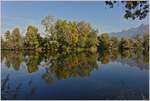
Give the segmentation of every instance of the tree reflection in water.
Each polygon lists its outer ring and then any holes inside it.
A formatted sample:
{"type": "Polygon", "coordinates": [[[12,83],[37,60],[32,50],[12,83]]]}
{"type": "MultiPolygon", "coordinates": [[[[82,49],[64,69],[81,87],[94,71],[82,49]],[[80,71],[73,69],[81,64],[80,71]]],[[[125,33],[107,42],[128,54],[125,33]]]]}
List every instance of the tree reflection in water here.
{"type": "Polygon", "coordinates": [[[52,65],[46,69],[46,73],[42,77],[50,82],[56,79],[65,79],[71,77],[79,77],[79,76],[81,77],[88,76],[93,69],[96,68],[97,68],[96,63],[96,54],[78,54],[74,55],[61,55],[57,58],[51,60],[51,63],[52,65]]]}
{"type": "MultiPolygon", "coordinates": [[[[21,68],[21,64],[25,62],[27,72],[31,74],[38,71],[40,66],[46,71],[42,74],[42,78],[48,83],[52,83],[58,80],[66,79],[72,77],[82,77],[89,76],[92,70],[97,69],[98,69],[97,62],[97,61],[102,63],[100,64],[108,64],[109,62],[118,61],[129,65],[133,65],[139,67],[138,64],[148,64],[149,62],[149,52],[145,51],[139,51],[127,50],[121,51],[114,49],[116,50],[109,50],[101,51],[98,53],[87,53],[87,52],[75,54],[66,54],[56,53],[46,52],[40,53],[32,51],[24,52],[26,51],[2,51],[1,57],[2,61],[6,66],[9,70],[9,68],[13,68],[15,71],[19,71],[21,68]]],[[[8,94],[11,98],[11,99],[15,99],[18,95],[22,88],[23,84],[23,83],[18,82],[15,88],[14,86],[12,90],[9,81],[11,76],[7,75],[6,78],[2,79],[2,84],[1,88],[2,94],[2,99],[6,99],[6,95],[8,98],[8,94]]],[[[29,94],[30,92],[30,96],[34,94],[37,89],[37,88],[34,84],[32,79],[26,82],[28,82],[28,86],[30,89],[29,94]]],[[[150,68],[145,67],[144,68],[144,69],[148,69],[150,68]]]]}
{"type": "Polygon", "coordinates": [[[25,57],[26,55],[25,62],[27,66],[28,72],[30,73],[38,71],[38,65],[39,65],[41,61],[41,57],[39,56],[40,54],[36,52],[30,51],[32,52],[24,53],[26,54],[25,57]]]}
{"type": "Polygon", "coordinates": [[[138,63],[148,64],[149,62],[148,52],[144,51],[139,51],[125,50],[121,52],[118,51],[120,50],[112,50],[110,51],[106,50],[98,53],[87,53],[73,54],[68,54],[54,53],[48,52],[40,53],[32,51],[27,52],[15,51],[2,51],[2,60],[8,68],[14,68],[14,70],[19,71],[20,68],[22,63],[25,62],[27,69],[28,73],[32,73],[38,71],[39,68],[37,67],[42,63],[40,62],[44,62],[44,66],[46,67],[46,71],[43,75],[43,79],[48,80],[48,82],[52,82],[53,80],[60,79],[65,79],[69,77],[74,77],[81,76],[79,77],[88,76],[92,70],[97,68],[97,61],[99,61],[103,64],[108,64],[111,60],[112,62],[121,59],[134,60],[138,63]]]}
{"type": "Polygon", "coordinates": [[[47,52],[40,53],[32,51],[25,52],[21,51],[2,51],[2,55],[1,58],[5,65],[9,68],[14,68],[14,70],[19,71],[20,67],[22,66],[20,66],[24,61],[26,65],[28,73],[30,73],[38,71],[38,65],[42,62],[46,63],[44,64],[47,68],[46,72],[50,72],[50,70],[52,74],[54,71],[58,79],[65,78],[72,76],[80,76],[89,75],[89,71],[90,73],[91,69],[96,68],[96,61],[100,61],[103,64],[107,64],[112,61],[115,61],[119,59],[129,59],[134,60],[138,63],[142,63],[147,64],[149,63],[149,52],[145,51],[141,51],[125,50],[124,51],[114,50],[109,51],[107,50],[103,50],[105,51],[101,51],[98,53],[88,53],[68,54],[55,53],[47,52]]]}
{"type": "Polygon", "coordinates": [[[5,57],[5,61],[4,61],[6,66],[9,68],[13,67],[15,69],[13,70],[19,71],[21,63],[23,62],[23,56],[22,52],[18,51],[10,51],[12,52],[8,51],[2,51],[2,61],[3,61],[5,57]]]}

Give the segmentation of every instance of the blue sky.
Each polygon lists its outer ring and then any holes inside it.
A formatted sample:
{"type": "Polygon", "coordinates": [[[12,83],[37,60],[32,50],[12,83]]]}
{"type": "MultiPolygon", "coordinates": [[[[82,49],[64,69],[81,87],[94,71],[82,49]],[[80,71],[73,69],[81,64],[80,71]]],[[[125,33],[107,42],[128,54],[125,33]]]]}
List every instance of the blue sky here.
{"type": "Polygon", "coordinates": [[[145,19],[140,21],[138,20],[127,20],[123,18],[124,13],[124,9],[121,4],[117,5],[112,9],[108,8],[103,1],[19,1],[6,1],[1,3],[2,7],[1,9],[2,17],[2,32],[4,32],[11,29],[15,27],[19,27],[21,30],[21,32],[25,32],[26,29],[28,25],[34,25],[39,28],[39,32],[44,32],[43,26],[41,25],[41,21],[45,16],[49,15],[56,16],[57,18],[70,20],[74,20],[79,21],[84,20],[92,24],[93,27],[99,30],[99,33],[104,32],[116,32],[120,31],[125,30],[132,27],[136,27],[143,23],[148,25],[148,17],[145,19]]]}

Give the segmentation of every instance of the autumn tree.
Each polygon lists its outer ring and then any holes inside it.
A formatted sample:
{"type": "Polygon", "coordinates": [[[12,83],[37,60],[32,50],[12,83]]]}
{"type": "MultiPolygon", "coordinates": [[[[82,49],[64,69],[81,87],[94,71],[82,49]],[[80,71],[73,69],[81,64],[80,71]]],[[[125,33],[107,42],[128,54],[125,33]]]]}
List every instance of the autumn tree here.
{"type": "Polygon", "coordinates": [[[86,48],[90,48],[87,50],[89,50],[93,52],[97,51],[98,40],[97,39],[97,32],[99,31],[93,30],[88,34],[86,42],[86,48]]]}
{"type": "Polygon", "coordinates": [[[21,49],[23,44],[22,41],[22,37],[20,33],[19,28],[14,28],[16,29],[13,29],[11,37],[12,38],[11,42],[12,40],[12,48],[17,49],[21,49]]]}
{"type": "Polygon", "coordinates": [[[24,43],[25,47],[30,49],[34,49],[38,48],[40,44],[39,40],[39,36],[38,29],[36,27],[29,25],[31,26],[28,26],[25,38],[24,43]]]}
{"type": "Polygon", "coordinates": [[[108,33],[105,33],[101,34],[98,38],[99,43],[98,47],[103,50],[104,49],[109,49],[110,45],[110,41],[109,34],[108,33]]]}
{"type": "Polygon", "coordinates": [[[72,40],[72,35],[71,31],[70,27],[71,28],[69,24],[70,23],[65,20],[58,20],[56,23],[55,28],[56,32],[54,36],[53,34],[53,39],[57,39],[55,40],[59,43],[60,47],[58,48],[64,49],[68,48],[66,47],[68,46],[73,43],[70,41],[72,41],[71,38],[72,40]]]}
{"type": "Polygon", "coordinates": [[[45,32],[51,33],[52,31],[52,27],[56,21],[55,17],[53,16],[46,16],[41,22],[41,23],[45,28],[45,32]]]}
{"type": "Polygon", "coordinates": [[[46,16],[41,22],[42,24],[45,28],[46,35],[44,39],[43,38],[42,47],[43,45],[45,49],[55,49],[55,51],[57,47],[58,49],[58,42],[56,40],[55,26],[56,24],[55,25],[56,21],[56,18],[53,16],[46,16]]]}
{"type": "Polygon", "coordinates": [[[11,49],[12,45],[11,40],[12,40],[10,31],[6,31],[4,34],[5,38],[5,48],[7,49],[11,49]]]}
{"type": "Polygon", "coordinates": [[[66,47],[70,48],[68,47],[72,48],[76,47],[78,42],[78,38],[79,36],[77,28],[77,24],[78,23],[69,21],[63,20],[58,20],[56,23],[55,28],[55,32],[56,30],[55,35],[52,35],[54,40],[55,38],[59,44],[61,48],[68,48],[66,47]]]}
{"type": "Polygon", "coordinates": [[[77,26],[79,35],[80,36],[79,39],[78,46],[81,47],[86,47],[86,42],[88,34],[90,31],[90,25],[84,21],[80,21],[77,26]]]}
{"type": "Polygon", "coordinates": [[[22,38],[21,34],[19,30],[19,28],[14,28],[12,32],[8,31],[6,32],[4,36],[5,37],[5,41],[4,39],[3,41],[4,46],[3,44],[4,47],[2,48],[9,49],[21,49],[22,47],[23,42],[22,44],[22,38]]]}
{"type": "Polygon", "coordinates": [[[45,36],[44,42],[44,46],[49,47],[52,49],[56,49],[62,51],[60,50],[66,51],[77,50],[77,48],[86,48],[95,47],[96,49],[97,41],[97,32],[96,30],[92,28],[90,24],[84,21],[78,22],[74,21],[70,21],[58,19],[59,20],[52,20],[55,18],[48,16],[50,17],[46,16],[42,21],[42,23],[45,27],[47,35],[48,34],[46,38],[45,36]]]}

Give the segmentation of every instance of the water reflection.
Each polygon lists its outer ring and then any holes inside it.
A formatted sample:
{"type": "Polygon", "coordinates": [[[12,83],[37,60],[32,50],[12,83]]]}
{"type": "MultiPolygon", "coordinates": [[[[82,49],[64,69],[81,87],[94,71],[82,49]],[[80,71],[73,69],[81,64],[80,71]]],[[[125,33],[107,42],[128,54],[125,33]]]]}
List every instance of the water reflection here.
{"type": "Polygon", "coordinates": [[[60,79],[65,79],[71,77],[81,77],[88,76],[93,69],[96,68],[97,68],[96,63],[96,54],[79,54],[75,55],[75,54],[73,55],[67,55],[69,56],[62,55],[57,58],[51,60],[51,66],[50,66],[46,68],[46,72],[47,73],[43,74],[43,77],[46,81],[51,82],[57,79],[59,80],[60,79]]]}
{"type": "Polygon", "coordinates": [[[22,52],[18,51],[14,52],[13,50],[13,52],[5,51],[3,52],[2,50],[1,57],[2,61],[6,60],[5,61],[5,65],[9,68],[13,67],[14,69],[14,70],[18,71],[22,62],[25,60],[23,60],[23,56],[22,52]]]}
{"type": "MultiPolygon", "coordinates": [[[[41,67],[44,71],[40,76],[47,84],[51,84],[59,80],[64,80],[68,78],[81,77],[88,77],[93,70],[98,70],[101,65],[98,65],[98,62],[102,64],[108,64],[114,62],[118,62],[122,64],[127,64],[132,67],[135,67],[148,70],[149,69],[148,65],[149,61],[148,52],[144,51],[140,51],[126,50],[122,52],[118,50],[107,50],[97,53],[88,53],[68,54],[55,53],[47,52],[40,53],[32,51],[25,52],[27,51],[2,51],[1,56],[2,64],[6,66],[1,66],[9,69],[7,70],[12,69],[17,72],[16,73],[23,68],[22,64],[24,64],[26,68],[26,72],[30,74],[37,73],[35,72],[41,71],[40,69],[41,67]]],[[[37,88],[32,78],[25,81],[23,82],[29,82],[26,84],[21,82],[23,81],[17,81],[17,84],[15,84],[15,87],[10,85],[12,83],[9,83],[11,74],[5,74],[5,76],[2,75],[2,84],[1,88],[2,94],[2,99],[16,99],[18,95],[27,84],[29,91],[30,90],[28,94],[31,96],[34,95],[37,90],[37,88]]],[[[125,97],[124,95],[125,91],[120,91],[119,99],[125,97]]]]}
{"type": "Polygon", "coordinates": [[[5,79],[2,79],[2,84],[1,89],[2,95],[2,99],[7,99],[8,96],[11,96],[11,99],[15,99],[19,93],[22,87],[22,84],[20,83],[15,86],[16,87],[11,88],[11,85],[9,81],[10,79],[10,75],[8,74],[5,79]]]}
{"type": "MultiPolygon", "coordinates": [[[[2,63],[4,63],[5,64],[7,68],[12,68],[16,71],[19,71],[20,68],[22,63],[25,62],[27,69],[28,73],[30,73],[37,72],[39,68],[38,65],[42,65],[41,64],[46,67],[46,71],[44,75],[43,73],[43,78],[47,80],[49,79],[47,78],[52,78],[52,75],[56,75],[55,79],[64,79],[69,77],[73,77],[80,76],[80,77],[84,76],[88,76],[92,70],[97,68],[97,61],[101,62],[103,64],[107,64],[110,62],[117,61],[125,59],[129,61],[135,61],[136,64],[148,64],[149,62],[148,52],[143,51],[136,51],[126,50],[122,52],[120,52],[117,50],[113,50],[109,51],[107,50],[97,53],[90,53],[70,54],[61,54],[55,53],[53,54],[49,52],[44,53],[40,53],[32,51],[27,52],[15,51],[2,51],[2,57],[1,55],[2,63]]],[[[144,68],[147,69],[149,68],[144,68]]]]}

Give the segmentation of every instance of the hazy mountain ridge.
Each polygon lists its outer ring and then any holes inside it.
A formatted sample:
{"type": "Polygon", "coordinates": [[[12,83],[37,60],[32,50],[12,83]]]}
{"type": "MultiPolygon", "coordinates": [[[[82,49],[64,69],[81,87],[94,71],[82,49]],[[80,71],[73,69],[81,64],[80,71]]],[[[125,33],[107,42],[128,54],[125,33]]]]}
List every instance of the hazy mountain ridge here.
{"type": "Polygon", "coordinates": [[[131,37],[135,37],[137,34],[142,35],[146,32],[149,32],[149,25],[147,24],[141,24],[140,26],[133,28],[127,29],[129,30],[124,30],[120,32],[114,32],[110,33],[110,36],[125,37],[123,38],[131,37]]]}

